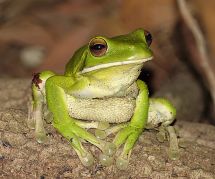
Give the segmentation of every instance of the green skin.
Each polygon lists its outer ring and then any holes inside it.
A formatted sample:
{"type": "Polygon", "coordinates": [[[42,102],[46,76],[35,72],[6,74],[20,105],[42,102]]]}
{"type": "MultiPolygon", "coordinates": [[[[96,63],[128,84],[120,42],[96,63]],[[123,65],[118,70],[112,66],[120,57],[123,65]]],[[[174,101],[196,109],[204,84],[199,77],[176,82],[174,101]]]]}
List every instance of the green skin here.
{"type": "MultiPolygon", "coordinates": [[[[93,38],[102,39],[107,43],[107,50],[102,56],[95,56],[91,51],[88,44],[78,49],[66,66],[65,75],[57,75],[50,71],[45,71],[35,76],[32,84],[33,96],[32,107],[29,113],[34,117],[29,117],[29,126],[34,127],[36,124],[36,135],[38,142],[43,142],[46,137],[43,125],[43,112],[44,105],[47,105],[50,117],[53,118],[52,123],[59,133],[66,138],[77,153],[82,163],[86,166],[91,166],[93,163],[93,157],[82,145],[81,141],[85,140],[99,148],[102,152],[99,158],[103,165],[110,165],[113,161],[114,154],[124,142],[124,147],[120,155],[116,160],[117,167],[120,169],[126,169],[133,146],[142,132],[147,126],[149,103],[148,90],[146,84],[142,81],[137,79],[144,62],[152,59],[152,52],[147,44],[143,29],[139,29],[129,34],[110,38],[100,36],[93,38]],[[89,123],[80,121],[73,118],[69,115],[66,95],[70,95],[76,98],[99,98],[99,99],[115,97],[122,97],[133,83],[136,83],[139,90],[139,93],[136,99],[136,106],[132,117],[128,123],[124,124],[119,124],[113,131],[118,132],[115,137],[112,144],[96,137],[85,129],[89,123]]],[[[168,126],[174,119],[176,114],[175,109],[167,100],[161,99],[153,99],[154,102],[157,102],[166,108],[168,112],[172,114],[163,126],[168,126]]]]}

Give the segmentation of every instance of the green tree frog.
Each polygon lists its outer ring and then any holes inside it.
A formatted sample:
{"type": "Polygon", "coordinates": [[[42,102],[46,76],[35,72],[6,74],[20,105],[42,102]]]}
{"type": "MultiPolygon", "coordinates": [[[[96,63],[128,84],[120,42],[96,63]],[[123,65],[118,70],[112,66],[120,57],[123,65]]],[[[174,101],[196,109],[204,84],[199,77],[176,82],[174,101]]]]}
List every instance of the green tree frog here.
{"type": "Polygon", "coordinates": [[[39,143],[45,142],[46,134],[43,123],[44,119],[52,124],[61,135],[67,139],[76,152],[84,166],[91,166],[95,160],[93,156],[82,144],[85,140],[98,147],[101,151],[99,158],[101,163],[106,167],[115,161],[118,169],[126,169],[129,163],[129,160],[133,146],[145,128],[159,128],[158,139],[163,140],[166,134],[169,134],[170,144],[170,155],[173,158],[177,157],[178,152],[176,136],[174,130],[170,124],[174,121],[176,114],[176,110],[170,102],[161,98],[149,98],[147,86],[144,82],[138,79],[138,77],[145,62],[152,60],[153,56],[150,46],[152,41],[152,37],[150,33],[142,29],[138,29],[128,34],[109,38],[102,36],[97,36],[93,38],[85,45],[76,51],[71,59],[67,64],[64,75],[58,75],[50,71],[44,71],[34,75],[32,82],[32,101],[29,110],[29,116],[28,123],[30,127],[35,128],[36,138],[39,143]],[[109,142],[104,138],[111,134],[114,135],[113,141],[109,142]],[[120,151],[119,157],[114,158],[116,151],[120,151]],[[94,128],[95,134],[89,131],[90,128],[94,128]]]}

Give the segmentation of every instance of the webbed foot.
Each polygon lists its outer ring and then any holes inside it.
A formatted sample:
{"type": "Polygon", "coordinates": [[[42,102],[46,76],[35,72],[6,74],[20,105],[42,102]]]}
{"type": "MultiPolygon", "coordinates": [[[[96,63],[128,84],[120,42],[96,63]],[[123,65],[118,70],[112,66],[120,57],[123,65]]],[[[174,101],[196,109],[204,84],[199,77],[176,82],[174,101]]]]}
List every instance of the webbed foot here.
{"type": "Polygon", "coordinates": [[[116,148],[114,144],[101,140],[97,138],[91,133],[87,131],[81,127],[77,125],[73,119],[69,119],[71,120],[66,124],[61,125],[55,124],[54,125],[54,126],[71,144],[74,149],[78,155],[80,160],[84,166],[89,166],[93,165],[94,158],[93,155],[82,146],[82,140],[88,141],[90,143],[98,147],[102,152],[99,157],[101,162],[103,166],[108,166],[113,163],[113,157],[111,157],[115,154],[116,148]]]}
{"type": "MultiPolygon", "coordinates": [[[[42,111],[42,105],[40,101],[37,102],[37,105],[34,105],[34,103],[31,98],[31,100],[28,105],[28,117],[27,124],[29,128],[34,129],[35,129],[35,133],[36,139],[38,142],[38,143],[42,143],[46,141],[47,138],[46,133],[43,122],[42,111]]],[[[40,92],[38,91],[34,92],[39,94],[38,95],[38,97],[40,92]]]]}
{"type": "Polygon", "coordinates": [[[170,142],[169,146],[170,145],[169,149],[168,154],[170,158],[170,159],[175,160],[177,160],[178,159],[180,155],[179,154],[179,148],[178,141],[177,137],[176,132],[173,126],[168,126],[167,129],[169,137],[169,144],[170,142]]]}
{"type": "Polygon", "coordinates": [[[167,132],[164,126],[160,126],[159,129],[159,131],[156,135],[157,140],[160,142],[164,142],[167,138],[167,132]]]}
{"type": "Polygon", "coordinates": [[[99,159],[102,165],[105,166],[110,166],[112,164],[114,160],[113,159],[113,155],[115,154],[116,150],[116,146],[112,143],[107,142],[104,147],[103,150],[103,154],[102,152],[99,156],[99,159]]]}
{"type": "Polygon", "coordinates": [[[118,158],[116,160],[116,164],[117,168],[121,170],[125,170],[127,167],[128,166],[131,153],[132,150],[134,145],[137,140],[139,136],[142,132],[142,129],[136,128],[137,127],[128,126],[126,127],[120,131],[119,132],[116,136],[113,142],[116,145],[117,149],[124,143],[125,143],[122,151],[118,158]]]}
{"type": "Polygon", "coordinates": [[[178,159],[180,155],[179,154],[179,148],[177,136],[175,129],[173,126],[160,126],[159,128],[159,132],[157,134],[157,140],[160,142],[164,142],[165,140],[169,140],[169,145],[168,154],[169,158],[173,160],[177,160],[178,159]]]}
{"type": "Polygon", "coordinates": [[[35,109],[33,112],[33,118],[34,118],[36,122],[35,129],[35,133],[36,139],[38,143],[44,143],[47,139],[46,132],[44,127],[42,115],[42,111],[39,109],[35,109]]]}

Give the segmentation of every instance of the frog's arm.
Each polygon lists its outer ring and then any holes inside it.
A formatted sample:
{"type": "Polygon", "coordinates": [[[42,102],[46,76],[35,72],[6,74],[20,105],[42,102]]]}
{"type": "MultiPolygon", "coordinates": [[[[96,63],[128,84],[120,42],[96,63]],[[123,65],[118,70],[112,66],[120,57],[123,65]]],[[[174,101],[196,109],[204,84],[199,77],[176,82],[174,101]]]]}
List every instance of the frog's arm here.
{"type": "MultiPolygon", "coordinates": [[[[80,159],[85,166],[90,166],[93,162],[93,156],[81,145],[80,138],[85,140],[95,145],[102,150],[103,154],[108,156],[112,155],[115,151],[115,146],[112,144],[98,139],[92,134],[88,132],[77,124],[75,119],[70,117],[69,115],[67,103],[66,94],[72,93],[72,88],[76,86],[76,85],[80,86],[82,82],[81,80],[77,81],[71,76],[61,76],[53,75],[48,78],[45,82],[45,87],[41,87],[34,84],[33,88],[33,92],[34,102],[37,106],[36,110],[34,110],[33,114],[41,114],[36,116],[35,115],[36,123],[41,124],[38,128],[41,132],[36,131],[37,137],[40,133],[41,136],[45,137],[45,133],[42,123],[41,125],[42,119],[42,104],[44,103],[42,97],[42,91],[45,91],[46,98],[46,102],[48,106],[48,110],[52,113],[53,119],[52,125],[58,130],[60,134],[66,138],[70,143],[77,153],[80,159]]],[[[44,76],[44,73],[40,73],[38,79],[42,81],[41,83],[44,83],[41,78],[44,76]]],[[[39,138],[42,139],[42,137],[39,138]]]]}
{"type": "Polygon", "coordinates": [[[116,136],[114,140],[114,143],[118,149],[124,142],[125,144],[123,150],[121,154],[118,158],[116,162],[118,168],[121,169],[126,169],[127,165],[128,165],[131,152],[132,149],[139,136],[142,132],[144,129],[147,122],[148,116],[149,101],[148,94],[148,90],[147,86],[143,81],[139,80],[138,79],[137,84],[137,85],[139,89],[139,94],[136,100],[136,105],[135,109],[134,114],[128,126],[121,130],[116,136]]]}

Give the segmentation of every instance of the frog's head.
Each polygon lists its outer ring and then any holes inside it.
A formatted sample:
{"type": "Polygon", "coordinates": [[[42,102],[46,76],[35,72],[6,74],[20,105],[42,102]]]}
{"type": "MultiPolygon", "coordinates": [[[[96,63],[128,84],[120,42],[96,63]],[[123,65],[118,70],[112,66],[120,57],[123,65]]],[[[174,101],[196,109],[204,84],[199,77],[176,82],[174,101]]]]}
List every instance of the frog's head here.
{"type": "Polygon", "coordinates": [[[152,41],[152,37],[150,33],[142,29],[139,29],[135,31],[125,35],[118,36],[111,38],[100,36],[95,37],[91,39],[88,45],[86,45],[77,51],[71,60],[67,65],[66,70],[66,74],[73,73],[77,73],[81,74],[86,73],[97,70],[111,67],[115,66],[119,66],[129,64],[141,64],[153,58],[152,53],[149,47],[152,41]]]}

